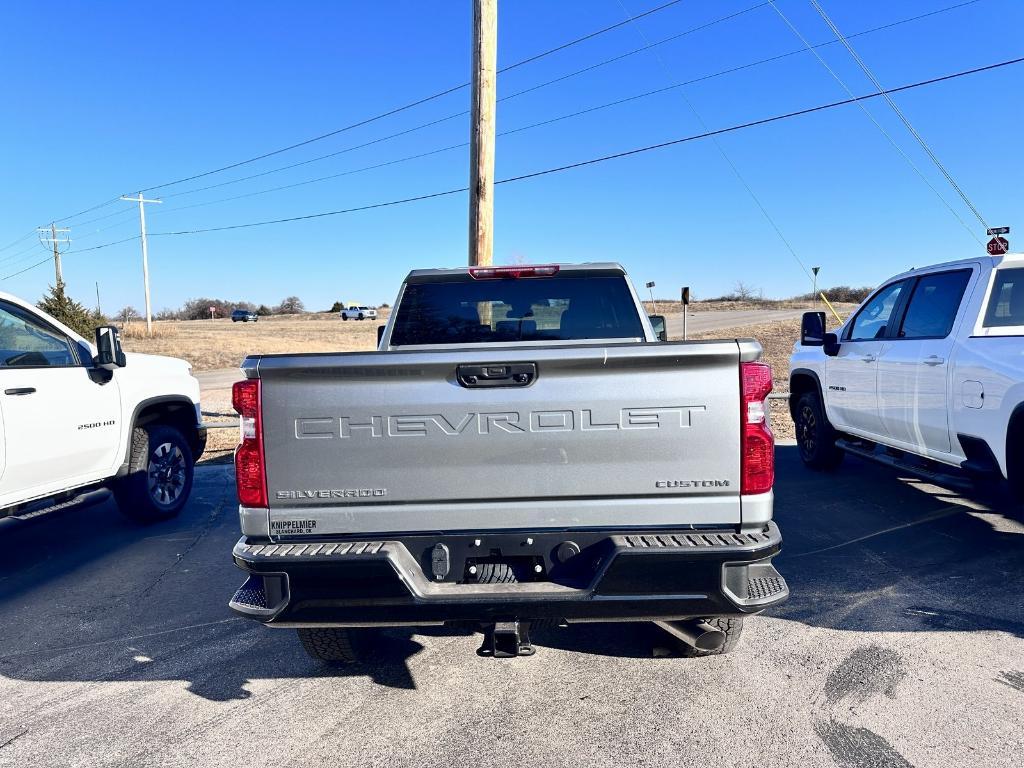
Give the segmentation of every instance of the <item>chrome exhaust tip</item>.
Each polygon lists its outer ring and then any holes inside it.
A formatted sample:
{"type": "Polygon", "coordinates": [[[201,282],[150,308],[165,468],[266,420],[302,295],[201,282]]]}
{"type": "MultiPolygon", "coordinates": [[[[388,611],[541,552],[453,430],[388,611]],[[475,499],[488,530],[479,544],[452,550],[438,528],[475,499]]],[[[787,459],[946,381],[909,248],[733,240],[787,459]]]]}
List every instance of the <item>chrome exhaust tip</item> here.
{"type": "Polygon", "coordinates": [[[721,649],[725,643],[726,637],[724,632],[712,626],[703,620],[685,620],[683,621],[659,621],[653,622],[665,631],[696,649],[704,651],[713,651],[721,649]]]}

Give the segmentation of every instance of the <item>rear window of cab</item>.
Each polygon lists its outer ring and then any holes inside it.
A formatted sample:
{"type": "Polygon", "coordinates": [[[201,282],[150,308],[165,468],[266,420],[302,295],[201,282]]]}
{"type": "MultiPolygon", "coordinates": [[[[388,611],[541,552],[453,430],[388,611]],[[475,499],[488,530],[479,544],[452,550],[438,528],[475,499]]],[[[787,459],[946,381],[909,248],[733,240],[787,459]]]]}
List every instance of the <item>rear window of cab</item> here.
{"type": "Polygon", "coordinates": [[[984,328],[998,328],[1014,326],[1024,326],[1024,267],[999,269],[994,273],[993,284],[983,322],[984,328]]]}

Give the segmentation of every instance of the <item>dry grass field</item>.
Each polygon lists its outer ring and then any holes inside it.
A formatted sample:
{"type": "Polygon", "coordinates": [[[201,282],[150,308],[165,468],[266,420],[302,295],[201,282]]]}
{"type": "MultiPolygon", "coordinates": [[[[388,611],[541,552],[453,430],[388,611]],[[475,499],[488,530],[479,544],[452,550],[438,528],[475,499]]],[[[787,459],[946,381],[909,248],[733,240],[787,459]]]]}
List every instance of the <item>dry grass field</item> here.
{"type": "Polygon", "coordinates": [[[154,321],[154,336],[146,337],[144,323],[132,322],[121,332],[126,351],[179,357],[188,360],[196,371],[237,367],[246,355],[297,352],[335,352],[367,350],[375,348],[377,327],[387,316],[387,310],[382,310],[379,321],[342,321],[337,315],[321,313],[293,316],[277,316],[263,317],[256,323],[233,323],[228,319],[185,321],[154,321]]]}
{"type": "MultiPolygon", "coordinates": [[[[794,319],[767,323],[743,326],[717,331],[694,334],[693,338],[755,338],[760,342],[764,350],[764,361],[770,364],[773,372],[774,392],[788,392],[788,374],[789,358],[800,332],[800,319],[794,319]]],[[[788,409],[788,404],[786,400],[777,399],[770,402],[772,428],[777,438],[791,439],[795,436],[794,427],[788,409]]]]}

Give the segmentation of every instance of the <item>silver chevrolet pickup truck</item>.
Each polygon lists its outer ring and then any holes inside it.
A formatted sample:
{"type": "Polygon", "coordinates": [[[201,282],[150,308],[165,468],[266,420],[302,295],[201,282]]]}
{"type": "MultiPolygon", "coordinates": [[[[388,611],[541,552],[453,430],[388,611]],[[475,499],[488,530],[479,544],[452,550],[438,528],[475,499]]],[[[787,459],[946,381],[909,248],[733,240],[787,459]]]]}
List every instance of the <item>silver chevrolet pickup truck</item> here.
{"type": "Polygon", "coordinates": [[[296,628],[306,651],[322,661],[355,662],[380,627],[457,624],[483,631],[482,656],[531,655],[529,627],[539,623],[655,621],[677,640],[685,656],[725,653],[737,643],[744,617],[784,601],[789,588],[771,563],[782,543],[773,521],[774,442],[766,414],[772,375],[755,340],[661,342],[621,265],[593,264],[418,270],[408,275],[374,352],[249,356],[232,396],[243,434],[235,459],[242,534],[232,559],[248,576],[229,603],[233,611],[273,627],[296,628]]]}

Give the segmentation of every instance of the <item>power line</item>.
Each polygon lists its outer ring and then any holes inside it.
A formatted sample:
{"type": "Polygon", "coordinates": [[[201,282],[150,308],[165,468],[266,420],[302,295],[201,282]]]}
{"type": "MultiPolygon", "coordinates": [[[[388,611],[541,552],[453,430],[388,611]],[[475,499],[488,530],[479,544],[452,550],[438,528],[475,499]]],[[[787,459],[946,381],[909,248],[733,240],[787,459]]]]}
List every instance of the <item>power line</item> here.
{"type": "MultiPolygon", "coordinates": [[[[424,104],[458,91],[469,86],[470,82],[464,82],[368,118],[363,119],[342,127],[296,143],[214,169],[172,181],[143,188],[141,192],[149,192],[211,175],[245,165],[301,147],[369,124],[424,104]]],[[[536,61],[623,26],[626,22],[620,22],[587,34],[500,69],[497,73],[503,73],[536,61]]],[[[679,4],[683,0],[672,0],[640,14],[635,18],[645,17],[679,4]]]]}
{"type": "Polygon", "coordinates": [[[985,229],[989,228],[987,222],[920,134],[891,97],[885,93],[882,85],[871,70],[838,28],[817,0],[810,0],[811,4],[844,46],[887,103],[959,196],[985,229]]]}
{"type": "Polygon", "coordinates": [[[305,160],[236,179],[164,195],[165,199],[192,194],[242,182],[307,165],[361,149],[415,132],[450,120],[469,115],[468,109],[447,116],[414,126],[408,129],[329,153],[305,160]]]}
{"type": "MultiPolygon", "coordinates": [[[[748,13],[769,4],[767,0],[676,34],[642,47],[553,79],[503,97],[501,101],[517,97],[616,62],[628,57],[681,38],[748,13]]],[[[238,179],[185,191],[173,195],[188,194],[244,181],[326,159],[400,136],[469,114],[463,111],[386,137],[307,160],[238,179]]],[[[499,72],[506,72],[537,60],[627,24],[634,20],[649,16],[676,4],[682,0],[675,0],[643,12],[625,20],[575,39],[500,69],[499,72]]],[[[850,35],[851,38],[907,23],[980,2],[982,0],[968,0],[960,3],[850,35]]],[[[434,99],[467,86],[468,82],[459,86],[446,90],[383,114],[375,116],[359,123],[360,125],[375,121],[434,99]]],[[[120,200],[120,196],[116,196],[101,203],[55,220],[62,223],[95,210],[105,207],[120,200]]],[[[707,76],[703,80],[794,55],[799,51],[794,51],[707,76]]],[[[146,189],[155,189],[173,185],[188,180],[212,174],[239,165],[236,164],[197,175],[146,189]]],[[[6,246],[0,247],[1,252],[36,234],[34,230],[6,246]]],[[[123,213],[118,212],[79,223],[78,226],[112,217],[123,213]]],[[[304,144],[355,127],[354,125],[344,127],[335,132],[311,139],[304,144]]],[[[252,158],[239,164],[252,162],[263,157],[287,151],[290,147],[256,158],[252,158]]],[[[832,44],[837,41],[828,41],[813,47],[818,47],[832,44]]],[[[614,102],[605,106],[613,106],[624,101],[614,102]]],[[[652,95],[660,91],[649,92],[652,95]]],[[[640,95],[632,98],[639,98],[644,95],[640,95]]],[[[546,123],[537,123],[538,126],[546,123]]]]}
{"type": "Polygon", "coordinates": [[[165,209],[163,213],[167,213],[233,201],[321,182],[373,170],[435,155],[456,149],[467,147],[469,142],[463,142],[417,154],[324,176],[238,195],[165,209]]]}
{"type": "MultiPolygon", "coordinates": [[[[301,161],[235,179],[164,195],[164,199],[205,191],[246,181],[318,162],[400,137],[459,118],[470,115],[468,109],[416,125],[402,131],[301,161]]],[[[533,92],[595,70],[681,38],[733,19],[767,5],[765,1],[733,13],[726,15],[647,45],[631,50],[627,52],[512,93],[499,98],[499,103],[533,92]]],[[[498,71],[503,72],[519,65],[513,65],[498,71]]],[[[620,26],[631,21],[626,19],[620,26]]],[[[973,3],[981,0],[968,0],[973,3]]],[[[830,45],[836,41],[829,41],[830,45]]]]}
{"type": "MultiPolygon", "coordinates": [[[[37,242],[30,247],[17,253],[9,255],[0,260],[0,263],[5,263],[16,259],[29,253],[37,251],[40,244],[37,242]]],[[[32,233],[38,237],[38,230],[32,233]]]]}
{"type": "MultiPolygon", "coordinates": [[[[980,239],[925,175],[906,152],[863,103],[857,104],[862,111],[920,178],[975,241],[981,244],[980,239]]],[[[811,47],[809,43],[800,31],[778,7],[773,0],[769,0],[777,14],[813,54],[824,68],[843,89],[846,93],[852,96],[853,92],[841,77],[833,70],[819,53],[811,47]]],[[[885,95],[881,90],[875,95],[885,95]]]]}
{"type": "Polygon", "coordinates": [[[36,236],[37,232],[36,228],[33,228],[31,231],[0,248],[0,252],[7,250],[11,248],[32,237],[36,236]]]}
{"type": "MultiPolygon", "coordinates": [[[[739,124],[716,130],[611,154],[496,181],[495,184],[507,184],[583,167],[693,141],[814,113],[875,98],[883,94],[871,93],[739,124]]],[[[467,191],[466,187],[345,209],[287,218],[219,227],[150,234],[156,236],[187,235],[244,228],[310,219],[381,208],[448,196],[467,191]]],[[[889,94],[899,93],[1013,65],[1024,62],[1024,56],[974,68],[884,90],[889,94]]],[[[135,240],[138,235],[121,240],[67,253],[78,253],[100,249],[135,240]]],[[[5,280],[49,262],[49,258],[0,279],[5,280]]]]}
{"type": "MultiPolygon", "coordinates": [[[[806,276],[810,279],[812,275],[782,231],[752,188],[716,137],[711,137],[712,143],[732,172],[748,194],[806,276]]],[[[678,90],[679,94],[704,131],[708,131],[708,125],[683,90],[678,90]]],[[[673,76],[668,66],[658,51],[654,51],[654,55],[666,76],[671,80],[673,76]]],[[[638,22],[634,27],[642,39],[648,41],[647,36],[638,22]]],[[[628,16],[629,12],[625,5],[624,0],[618,0],[619,5],[628,16]]]]}
{"type": "MultiPolygon", "coordinates": [[[[28,258],[19,258],[36,251],[38,247],[38,242],[31,247],[0,259],[0,264],[6,264],[5,268],[9,269],[28,260],[28,258]]],[[[76,236],[76,242],[91,238],[105,231],[130,224],[131,220],[125,220],[99,229],[92,232],[87,232],[76,236]]],[[[131,210],[117,212],[119,215],[132,214],[131,210]]],[[[100,218],[110,218],[108,216],[100,218]]],[[[83,249],[76,249],[78,251],[83,249]]]]}
{"type": "MultiPolygon", "coordinates": [[[[694,141],[823,111],[880,97],[881,93],[870,93],[751,121],[684,137],[520,175],[495,181],[496,185],[512,183],[588,166],[694,141]]],[[[152,236],[186,235],[239,229],[325,217],[398,205],[451,195],[467,191],[467,186],[444,191],[350,208],[292,217],[208,228],[151,233],[152,236]]],[[[884,92],[891,94],[915,89],[1024,62],[1024,56],[888,89],[884,92]]]]}
{"type": "MultiPolygon", "coordinates": [[[[500,131],[497,135],[503,137],[533,129],[666,92],[807,52],[806,48],[802,47],[790,51],[662,87],[515,128],[500,131]]],[[[461,142],[420,153],[314,178],[246,193],[165,209],[163,214],[253,197],[353,175],[439,154],[468,146],[468,142],[461,142]]],[[[273,169],[251,176],[167,195],[168,198],[216,188],[259,177],[347,152],[368,145],[363,144],[279,169],[273,169]]],[[[968,0],[957,4],[855,33],[850,38],[863,36],[977,3],[982,0],[968,0]]],[[[800,261],[793,250],[766,211],[762,211],[796,259],[800,261]]],[[[746,187],[759,208],[764,208],[742,176],[735,171],[741,184],[746,187]]],[[[813,49],[836,44],[836,39],[814,44],[813,49]]],[[[450,118],[439,120],[401,132],[405,134],[450,118]]],[[[693,111],[693,106],[684,95],[684,99],[693,111]]],[[[370,143],[384,140],[391,137],[385,137],[370,143]]],[[[650,46],[644,46],[641,50],[648,50],[650,46]]],[[[725,162],[732,164],[726,155],[725,162]]],[[[454,117],[469,113],[464,112],[454,117]]],[[[719,145],[719,151],[724,153],[719,145]]]]}
{"type": "MultiPolygon", "coordinates": [[[[207,171],[149,187],[142,188],[140,192],[149,192],[218,173],[265,159],[381,120],[435,100],[467,87],[471,84],[467,82],[440,91],[376,115],[308,139],[240,161],[207,171]]],[[[507,72],[531,63],[624,26],[629,20],[607,26],[528,57],[498,70],[499,73],[507,72]]],[[[58,218],[53,221],[64,223],[69,220],[120,201],[120,195],[70,215],[58,218]]],[[[643,18],[657,13],[679,4],[684,0],[671,0],[639,14],[634,18],[643,18]]]]}
{"type": "MultiPolygon", "coordinates": [[[[75,249],[66,251],[61,255],[66,255],[74,253],[80,253],[102,249],[134,240],[139,239],[138,235],[126,239],[82,249],[75,249]]],[[[1,280],[6,280],[21,274],[44,264],[51,263],[51,256],[47,258],[21,270],[7,275],[0,279],[1,280]]]]}
{"type": "MultiPolygon", "coordinates": [[[[814,113],[841,106],[856,103],[878,97],[880,93],[872,93],[743,123],[720,129],[595,158],[501,180],[495,183],[510,183],[617,159],[713,136],[715,136],[772,123],[787,119],[814,113]]],[[[1024,57],[1021,57],[905,85],[885,90],[890,94],[906,91],[1024,62],[1024,57]]]]}

